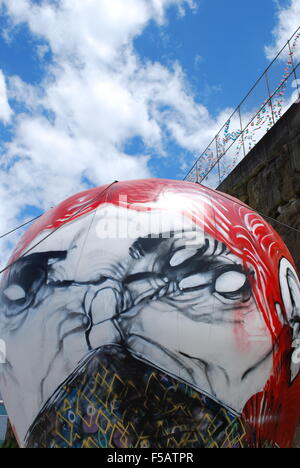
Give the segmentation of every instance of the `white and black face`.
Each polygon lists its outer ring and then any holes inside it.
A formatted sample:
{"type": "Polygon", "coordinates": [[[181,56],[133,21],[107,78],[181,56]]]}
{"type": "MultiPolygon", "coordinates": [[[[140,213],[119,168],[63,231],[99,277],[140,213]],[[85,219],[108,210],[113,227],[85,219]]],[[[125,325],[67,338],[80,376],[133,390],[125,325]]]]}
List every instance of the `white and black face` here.
{"type": "MultiPolygon", "coordinates": [[[[102,215],[99,207],[95,216],[82,218],[61,228],[13,266],[6,280],[2,285],[1,300],[0,335],[7,343],[7,363],[0,369],[0,386],[8,405],[10,416],[19,431],[20,439],[24,439],[28,429],[42,407],[90,352],[107,344],[121,344],[135,357],[187,383],[237,411],[241,411],[249,398],[263,388],[272,371],[272,339],[257,306],[251,290],[251,271],[245,271],[240,259],[229,251],[225,245],[204,234],[196,245],[189,242],[193,227],[179,237],[176,233],[176,220],[172,219],[175,230],[172,238],[149,238],[145,220],[149,213],[131,212],[129,222],[139,222],[142,235],[135,239],[99,238],[99,223],[102,215]]],[[[109,228],[116,216],[128,216],[127,209],[112,207],[106,209],[109,228]]]]}

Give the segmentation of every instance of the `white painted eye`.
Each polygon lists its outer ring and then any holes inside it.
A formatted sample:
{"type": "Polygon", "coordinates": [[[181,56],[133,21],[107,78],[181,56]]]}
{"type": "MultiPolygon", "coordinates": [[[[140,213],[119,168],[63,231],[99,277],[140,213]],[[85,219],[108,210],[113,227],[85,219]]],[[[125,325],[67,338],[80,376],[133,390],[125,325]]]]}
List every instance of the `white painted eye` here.
{"type": "Polygon", "coordinates": [[[170,265],[173,267],[175,267],[183,263],[183,262],[197,254],[197,250],[195,249],[190,249],[186,248],[178,251],[174,254],[170,261],[170,265]]]}
{"type": "Polygon", "coordinates": [[[204,276],[200,274],[196,274],[194,275],[193,275],[183,279],[179,284],[180,289],[184,290],[185,289],[200,287],[206,284],[207,284],[207,282],[204,276]]]}
{"type": "Polygon", "coordinates": [[[3,294],[11,301],[18,301],[26,298],[26,294],[23,288],[20,286],[16,284],[12,284],[5,290],[4,290],[3,294]]]}
{"type": "Polygon", "coordinates": [[[219,276],[216,282],[215,287],[216,292],[220,294],[228,294],[237,292],[244,287],[247,280],[246,274],[234,271],[229,271],[219,276]]]}

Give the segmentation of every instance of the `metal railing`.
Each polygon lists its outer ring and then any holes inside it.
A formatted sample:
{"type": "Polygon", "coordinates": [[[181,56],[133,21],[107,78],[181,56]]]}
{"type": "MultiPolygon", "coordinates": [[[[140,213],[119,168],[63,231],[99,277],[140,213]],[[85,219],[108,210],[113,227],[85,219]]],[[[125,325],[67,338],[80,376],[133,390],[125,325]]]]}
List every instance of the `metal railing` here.
{"type": "Polygon", "coordinates": [[[215,189],[274,125],[300,96],[300,26],[287,42],[237,107],[217,134],[196,162],[184,180],[203,184],[215,189]],[[283,72],[282,63],[288,59],[283,72]]]}

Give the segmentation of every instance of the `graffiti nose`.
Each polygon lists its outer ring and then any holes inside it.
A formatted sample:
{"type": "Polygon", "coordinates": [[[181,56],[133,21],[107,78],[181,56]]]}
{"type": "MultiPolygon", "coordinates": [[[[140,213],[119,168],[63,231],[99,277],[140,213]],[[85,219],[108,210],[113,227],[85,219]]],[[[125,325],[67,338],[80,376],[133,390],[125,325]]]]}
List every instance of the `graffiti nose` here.
{"type": "Polygon", "coordinates": [[[99,325],[105,321],[111,319],[115,316],[118,315],[118,311],[121,300],[118,293],[113,289],[106,288],[98,291],[91,303],[90,314],[92,321],[93,326],[99,325]]]}
{"type": "Polygon", "coordinates": [[[120,313],[120,308],[122,304],[122,285],[117,281],[108,279],[99,286],[91,286],[85,295],[84,302],[85,313],[91,318],[92,325],[97,325],[104,321],[112,318],[120,313]]]}
{"type": "Polygon", "coordinates": [[[90,347],[94,349],[98,347],[100,342],[115,343],[120,340],[120,335],[115,324],[117,319],[120,315],[126,303],[125,297],[127,296],[122,283],[112,279],[108,279],[100,285],[91,287],[85,296],[84,306],[87,316],[90,318],[91,324],[90,330],[88,334],[88,340],[90,347]]]}

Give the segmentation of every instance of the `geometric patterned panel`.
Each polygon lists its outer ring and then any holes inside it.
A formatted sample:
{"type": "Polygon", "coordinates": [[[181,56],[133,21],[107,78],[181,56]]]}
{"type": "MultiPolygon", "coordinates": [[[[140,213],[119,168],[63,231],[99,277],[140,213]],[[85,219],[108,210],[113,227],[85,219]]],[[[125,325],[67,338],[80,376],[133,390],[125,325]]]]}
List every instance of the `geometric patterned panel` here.
{"type": "Polygon", "coordinates": [[[251,432],[241,419],[220,405],[181,382],[135,359],[117,346],[106,346],[75,372],[73,376],[56,392],[55,396],[42,411],[29,431],[27,442],[28,447],[87,448],[246,448],[254,443],[251,432]]]}

